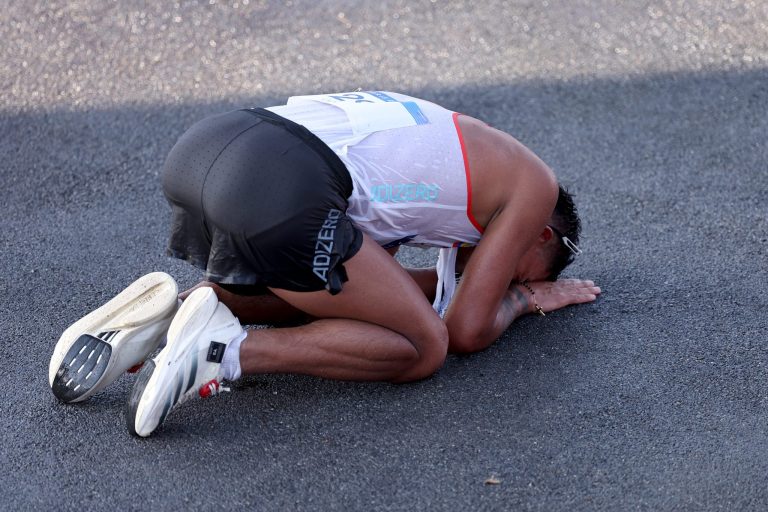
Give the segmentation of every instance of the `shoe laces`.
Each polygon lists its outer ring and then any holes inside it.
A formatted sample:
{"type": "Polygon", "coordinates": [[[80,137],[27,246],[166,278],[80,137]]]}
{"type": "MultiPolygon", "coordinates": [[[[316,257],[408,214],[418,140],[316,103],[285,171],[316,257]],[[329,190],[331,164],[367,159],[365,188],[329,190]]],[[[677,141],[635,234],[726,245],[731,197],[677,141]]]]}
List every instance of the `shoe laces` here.
{"type": "Polygon", "coordinates": [[[206,398],[214,396],[219,394],[223,392],[230,392],[231,388],[223,386],[221,382],[216,379],[213,379],[207,383],[203,384],[199,389],[198,393],[201,398],[206,398]]]}
{"type": "Polygon", "coordinates": [[[179,405],[188,401],[193,398],[208,398],[222,393],[223,392],[230,392],[231,388],[223,386],[217,379],[212,379],[212,380],[198,387],[196,393],[194,389],[180,396],[176,403],[173,405],[179,405]]]}

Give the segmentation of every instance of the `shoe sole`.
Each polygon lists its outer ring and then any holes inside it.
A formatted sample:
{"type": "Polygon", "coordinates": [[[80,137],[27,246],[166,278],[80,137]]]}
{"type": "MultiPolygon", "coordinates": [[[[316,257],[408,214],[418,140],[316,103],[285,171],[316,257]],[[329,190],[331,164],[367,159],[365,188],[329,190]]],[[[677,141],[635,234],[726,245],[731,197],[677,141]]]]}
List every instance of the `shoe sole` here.
{"type": "MultiPolygon", "coordinates": [[[[168,343],[155,359],[146,363],[140,372],[129,397],[126,414],[127,428],[131,434],[140,437],[147,437],[160,426],[181,395],[189,390],[194,383],[194,375],[189,380],[187,389],[182,390],[182,381],[177,378],[176,365],[184,363],[189,356],[188,352],[197,348],[196,344],[185,344],[176,340],[193,339],[198,331],[203,328],[215,311],[218,304],[216,295],[211,288],[201,288],[200,291],[193,292],[183,303],[174,317],[168,330],[168,343]],[[141,429],[136,428],[137,419],[150,418],[158,417],[156,424],[143,425],[141,429]],[[139,418],[139,408],[143,402],[147,408],[139,418]],[[175,391],[172,397],[167,392],[173,385],[175,391]]],[[[191,373],[196,373],[195,367],[191,373]]],[[[195,355],[195,366],[197,360],[195,355]]]]}
{"type": "Polygon", "coordinates": [[[177,305],[178,290],[175,281],[165,273],[157,272],[146,275],[134,282],[108,302],[79,320],[66,329],[57,343],[49,367],[49,383],[55,396],[66,404],[85,400],[115,380],[124,372],[142,361],[156,348],[169,324],[177,305]]]}

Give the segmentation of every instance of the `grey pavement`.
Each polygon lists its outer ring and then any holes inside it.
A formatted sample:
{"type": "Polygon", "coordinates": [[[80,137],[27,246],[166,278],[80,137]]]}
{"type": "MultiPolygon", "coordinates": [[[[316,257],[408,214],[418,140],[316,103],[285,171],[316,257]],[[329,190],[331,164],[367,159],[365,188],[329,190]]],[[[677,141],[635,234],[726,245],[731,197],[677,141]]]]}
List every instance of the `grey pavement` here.
{"type": "MultiPolygon", "coordinates": [[[[768,510],[768,205],[768,5],[761,1],[399,1],[80,1],[16,1],[4,2],[0,14],[0,220],[0,370],[4,391],[0,406],[0,510],[209,509],[298,510],[768,510]],[[566,274],[595,280],[605,291],[599,302],[517,321],[490,349],[470,357],[452,357],[434,378],[410,385],[342,383],[290,375],[245,377],[230,395],[180,406],[153,438],[139,441],[126,432],[123,411],[133,377],[126,376],[84,405],[59,405],[47,387],[47,364],[61,330],[144,273],[163,269],[186,287],[200,278],[195,270],[163,255],[170,214],[157,181],[163,159],[177,138],[194,120],[230,108],[281,103],[290,95],[362,89],[408,92],[475,116],[511,133],[539,154],[575,194],[584,221],[583,256],[566,274]]],[[[434,253],[411,250],[401,257],[406,264],[429,265],[434,253]]]]}

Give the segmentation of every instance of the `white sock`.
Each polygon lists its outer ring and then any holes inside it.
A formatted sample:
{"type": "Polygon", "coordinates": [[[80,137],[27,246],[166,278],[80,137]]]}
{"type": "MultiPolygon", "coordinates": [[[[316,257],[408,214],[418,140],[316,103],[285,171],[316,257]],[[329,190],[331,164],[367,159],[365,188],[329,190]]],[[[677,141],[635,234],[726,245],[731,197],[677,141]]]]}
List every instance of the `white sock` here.
{"type": "Polygon", "coordinates": [[[236,380],[241,377],[240,354],[240,346],[242,342],[247,336],[247,332],[244,330],[228,344],[223,356],[220,369],[220,376],[224,379],[230,381],[236,380]]]}

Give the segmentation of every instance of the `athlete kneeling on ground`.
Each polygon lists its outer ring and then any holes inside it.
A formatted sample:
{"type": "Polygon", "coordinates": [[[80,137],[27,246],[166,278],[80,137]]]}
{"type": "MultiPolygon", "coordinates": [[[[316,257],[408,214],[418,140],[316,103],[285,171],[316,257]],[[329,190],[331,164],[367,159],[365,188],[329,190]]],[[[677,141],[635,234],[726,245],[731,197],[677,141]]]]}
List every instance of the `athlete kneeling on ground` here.
{"type": "Polygon", "coordinates": [[[165,347],[143,366],[128,401],[128,430],[141,437],[151,435],[175,406],[191,397],[217,394],[224,380],[235,380],[243,374],[300,373],[334,379],[408,382],[428,377],[443,365],[447,352],[474,352],[488,347],[518,316],[595,300],[601,290],[590,281],[556,279],[577,253],[580,223],[570,196],[559,186],[551,169],[512,136],[424,100],[390,92],[375,91],[294,97],[283,106],[238,110],[203,119],[187,131],[174,146],[163,168],[163,188],[173,212],[169,253],[205,270],[205,282],[178,296],[174,279],[163,273],[148,274],[66,330],[57,344],[48,373],[55,396],[68,403],[87,399],[128,369],[142,363],[165,339],[165,347]],[[392,256],[401,244],[440,248],[437,266],[432,269],[403,269],[392,256]],[[240,323],[292,324],[288,327],[245,331],[240,323]]]}

